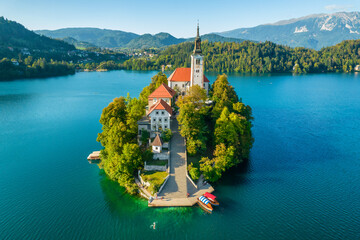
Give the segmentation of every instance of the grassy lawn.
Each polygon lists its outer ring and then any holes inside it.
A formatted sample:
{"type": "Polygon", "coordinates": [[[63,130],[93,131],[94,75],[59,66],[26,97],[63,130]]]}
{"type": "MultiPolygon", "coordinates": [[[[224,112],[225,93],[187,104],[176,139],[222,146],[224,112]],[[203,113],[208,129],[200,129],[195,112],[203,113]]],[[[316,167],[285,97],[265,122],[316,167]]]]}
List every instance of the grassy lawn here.
{"type": "Polygon", "coordinates": [[[157,192],[165,180],[165,179],[168,175],[168,173],[167,172],[151,171],[146,171],[142,173],[141,176],[143,180],[150,183],[150,185],[148,188],[149,191],[153,194],[157,192]]]}
{"type": "Polygon", "coordinates": [[[168,162],[167,160],[152,160],[150,161],[146,161],[146,164],[149,165],[165,166],[168,162]]]}

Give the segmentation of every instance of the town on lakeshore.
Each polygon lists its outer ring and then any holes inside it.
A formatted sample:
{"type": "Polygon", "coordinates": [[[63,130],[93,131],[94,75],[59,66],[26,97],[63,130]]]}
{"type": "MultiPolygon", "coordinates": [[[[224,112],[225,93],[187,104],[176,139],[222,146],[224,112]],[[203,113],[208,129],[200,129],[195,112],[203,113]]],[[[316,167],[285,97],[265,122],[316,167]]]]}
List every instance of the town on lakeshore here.
{"type": "Polygon", "coordinates": [[[105,171],[110,178],[117,181],[131,193],[138,193],[148,200],[148,207],[192,206],[197,203],[207,212],[212,212],[212,206],[220,205],[215,196],[211,194],[215,189],[208,183],[217,181],[225,170],[240,163],[247,158],[253,141],[251,134],[251,108],[240,102],[232,86],[228,83],[226,75],[219,76],[212,88],[208,79],[204,74],[204,59],[201,48],[201,39],[199,33],[199,26],[197,26],[197,32],[190,68],[176,68],[168,78],[161,72],[154,76],[151,84],[142,91],[139,99],[129,97],[116,99],[108,107],[104,109],[100,121],[103,125],[103,132],[99,134],[98,140],[104,146],[103,150],[94,152],[87,157],[90,163],[98,163],[105,171]],[[128,131],[122,130],[129,122],[128,131]],[[136,142],[131,144],[126,140],[133,141],[135,136],[136,142]],[[120,121],[117,127],[115,117],[120,121]],[[133,135],[126,136],[131,130],[133,135]]]}

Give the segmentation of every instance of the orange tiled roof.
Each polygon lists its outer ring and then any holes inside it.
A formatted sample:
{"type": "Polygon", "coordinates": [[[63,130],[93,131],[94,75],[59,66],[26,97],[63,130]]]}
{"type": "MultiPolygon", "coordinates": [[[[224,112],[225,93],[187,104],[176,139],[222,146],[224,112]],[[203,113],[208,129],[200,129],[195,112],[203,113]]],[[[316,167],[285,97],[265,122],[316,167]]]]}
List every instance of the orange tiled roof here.
{"type": "Polygon", "coordinates": [[[166,110],[171,116],[172,114],[172,109],[162,98],[161,100],[154,104],[150,109],[147,115],[150,115],[152,111],[157,110],[166,110]]]}
{"type": "Polygon", "coordinates": [[[153,142],[152,141],[152,146],[162,146],[162,141],[159,135],[160,134],[157,134],[153,142]]]}
{"type": "MultiPolygon", "coordinates": [[[[191,78],[191,68],[176,68],[174,72],[169,76],[168,81],[179,82],[190,82],[191,78]]],[[[204,82],[210,82],[205,75],[204,76],[204,82]]]]}
{"type": "Polygon", "coordinates": [[[168,86],[167,85],[163,83],[163,84],[159,86],[156,90],[151,93],[148,98],[173,98],[171,97],[175,96],[176,92],[168,86]]]}

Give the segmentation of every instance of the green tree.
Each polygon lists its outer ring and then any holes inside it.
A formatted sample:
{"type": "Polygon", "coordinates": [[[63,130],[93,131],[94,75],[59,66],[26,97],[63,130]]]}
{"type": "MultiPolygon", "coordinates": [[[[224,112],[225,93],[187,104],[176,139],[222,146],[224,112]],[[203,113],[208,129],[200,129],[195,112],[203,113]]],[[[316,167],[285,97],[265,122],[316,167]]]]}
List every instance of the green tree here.
{"type": "Polygon", "coordinates": [[[212,94],[212,99],[215,103],[213,110],[212,110],[214,118],[219,118],[220,114],[224,107],[227,107],[232,112],[233,104],[238,102],[238,97],[234,89],[230,84],[228,81],[227,77],[224,73],[223,75],[219,75],[214,83],[213,82],[211,96],[212,94]]]}
{"type": "Polygon", "coordinates": [[[140,94],[140,100],[146,105],[148,100],[148,96],[154,91],[162,84],[168,84],[167,76],[163,73],[161,72],[157,72],[159,73],[152,77],[152,80],[150,84],[144,88],[140,94]]]}
{"type": "Polygon", "coordinates": [[[180,96],[176,104],[180,108],[178,117],[180,134],[186,139],[187,152],[191,155],[204,152],[206,149],[206,145],[208,137],[208,128],[205,120],[209,109],[205,104],[206,96],[205,90],[201,88],[197,84],[189,89],[188,93],[185,97],[180,96]]]}
{"type": "Polygon", "coordinates": [[[135,171],[141,167],[143,163],[142,154],[138,145],[136,142],[137,132],[137,121],[141,116],[142,110],[139,109],[140,101],[135,98],[133,99],[128,96],[126,100],[124,97],[116,98],[105,108],[104,108],[99,122],[102,124],[102,133],[99,133],[97,140],[101,143],[104,148],[101,152],[101,164],[106,174],[114,181],[118,181],[120,185],[125,187],[129,192],[133,193],[135,188],[133,175],[135,171]]]}

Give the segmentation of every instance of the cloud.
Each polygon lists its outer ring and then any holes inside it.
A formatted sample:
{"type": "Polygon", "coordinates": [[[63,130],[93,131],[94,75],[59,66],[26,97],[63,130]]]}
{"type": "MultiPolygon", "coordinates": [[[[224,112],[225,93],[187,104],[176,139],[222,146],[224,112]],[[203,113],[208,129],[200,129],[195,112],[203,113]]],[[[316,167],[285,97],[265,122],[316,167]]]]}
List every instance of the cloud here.
{"type": "Polygon", "coordinates": [[[342,5],[333,4],[325,6],[325,9],[329,11],[344,11],[349,10],[347,9],[354,7],[350,5],[342,5]]]}

